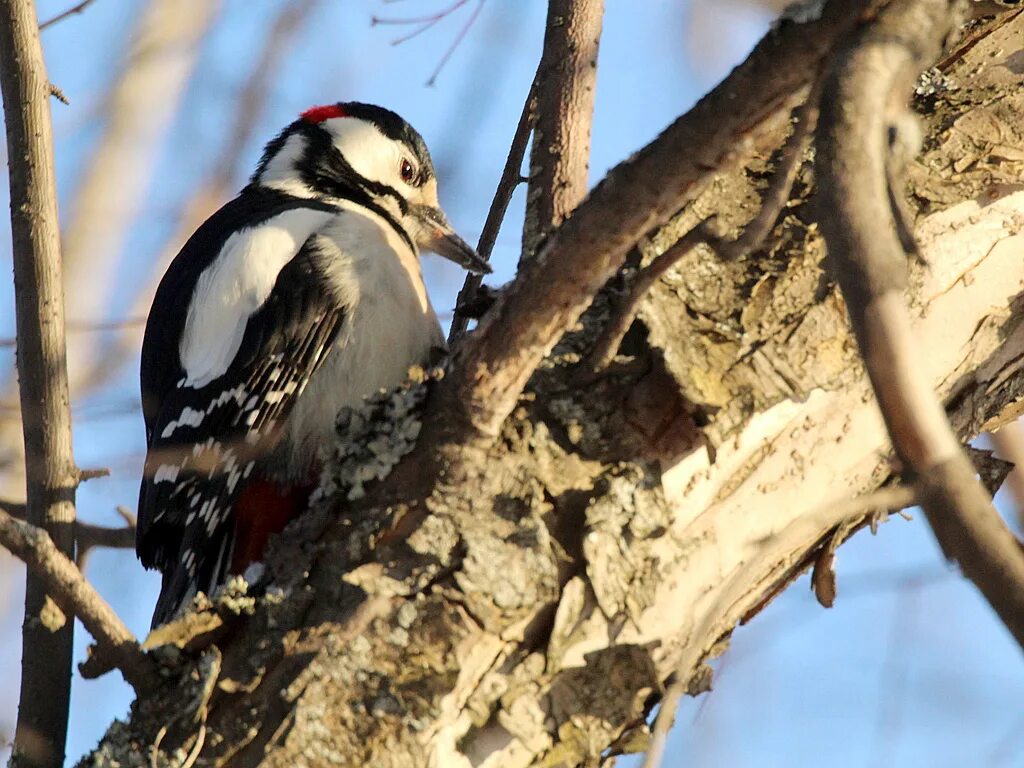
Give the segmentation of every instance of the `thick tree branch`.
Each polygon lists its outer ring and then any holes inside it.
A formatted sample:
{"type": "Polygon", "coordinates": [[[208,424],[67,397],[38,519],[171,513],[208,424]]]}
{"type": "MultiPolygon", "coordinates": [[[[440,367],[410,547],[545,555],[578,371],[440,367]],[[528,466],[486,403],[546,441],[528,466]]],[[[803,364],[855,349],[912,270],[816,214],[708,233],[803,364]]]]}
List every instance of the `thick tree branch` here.
{"type": "MultiPolygon", "coordinates": [[[[26,462],[27,520],[50,535],[59,553],[74,557],[75,492],[79,476],[73,460],[64,327],[64,299],[49,102],[49,88],[33,0],[1,0],[0,5],[0,73],[9,161],[17,339],[17,363],[26,462]]],[[[41,618],[48,605],[47,583],[37,575],[27,578],[20,701],[14,748],[17,766],[55,766],[63,764],[70,694],[73,622],[41,618]]]]}
{"type": "MultiPolygon", "coordinates": [[[[865,519],[869,519],[873,531],[879,516],[899,511],[914,504],[917,497],[914,489],[902,486],[896,486],[871,493],[834,505],[833,512],[837,518],[845,520],[847,524],[838,526],[836,535],[824,546],[815,560],[812,583],[816,596],[824,607],[831,607],[836,592],[834,565],[834,551],[865,519]]],[[[691,690],[690,669],[680,669],[664,694],[644,761],[643,768],[659,768],[662,764],[670,731],[675,721],[676,713],[680,699],[691,690]]],[[[766,598],[761,607],[776,595],[770,594],[766,598]]]]}
{"type": "Polygon", "coordinates": [[[718,258],[728,261],[741,259],[760,247],[783,210],[817,122],[821,79],[819,76],[802,106],[795,110],[792,131],[784,147],[768,187],[762,195],[760,210],[735,240],[725,240],[711,233],[707,220],[694,228],[638,272],[626,295],[615,309],[612,317],[595,343],[588,360],[590,371],[597,372],[603,370],[613,360],[622,340],[635,318],[641,302],[655,282],[697,246],[705,245],[714,250],[718,258]]]}
{"type": "Polygon", "coordinates": [[[906,285],[906,259],[894,218],[887,181],[892,137],[903,119],[903,103],[916,75],[936,57],[944,37],[951,31],[959,3],[948,0],[917,0],[889,5],[855,42],[838,55],[827,81],[817,141],[821,223],[862,354],[895,450],[916,481],[923,508],[946,555],[958,562],[964,574],[974,582],[1024,647],[1024,553],[997,513],[962,450],[928,378],[928,364],[915,341],[903,295],[906,285]]]}
{"type": "Polygon", "coordinates": [[[31,573],[43,582],[56,603],[65,613],[79,618],[97,642],[97,654],[122,672],[123,676],[139,693],[152,687],[158,680],[155,664],[143,651],[137,641],[118,616],[88,582],[74,562],[59,551],[43,529],[18,520],[0,509],[0,544],[25,563],[31,573]]]}
{"type": "Polygon", "coordinates": [[[439,390],[444,430],[455,444],[465,444],[478,435],[493,437],[540,362],[589,305],[596,294],[622,264],[628,251],[639,239],[690,201],[706,180],[737,159],[735,148],[767,118],[811,80],[821,58],[857,21],[871,0],[831,1],[818,20],[802,24],[786,22],[770,33],[726,80],[646,147],[614,169],[546,242],[535,258],[528,260],[513,284],[481,323],[475,335],[458,351],[458,364],[439,390]]]}
{"type": "Polygon", "coordinates": [[[537,116],[533,136],[523,236],[522,259],[532,258],[539,244],[549,232],[560,224],[583,199],[587,192],[591,133],[596,81],[598,52],[605,0],[549,0],[543,52],[536,79],[537,116]]]}

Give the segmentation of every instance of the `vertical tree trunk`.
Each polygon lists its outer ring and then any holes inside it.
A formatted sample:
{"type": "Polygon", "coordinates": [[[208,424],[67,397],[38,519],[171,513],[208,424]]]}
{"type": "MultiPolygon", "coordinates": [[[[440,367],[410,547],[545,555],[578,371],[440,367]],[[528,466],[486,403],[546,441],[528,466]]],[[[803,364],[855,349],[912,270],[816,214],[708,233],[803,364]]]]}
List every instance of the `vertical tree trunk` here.
{"type": "MultiPolygon", "coordinates": [[[[9,166],[18,348],[17,355],[27,472],[27,521],[45,529],[62,553],[74,558],[75,494],[78,478],[72,455],[64,325],[64,308],[49,103],[50,87],[41,48],[33,0],[0,0],[0,81],[10,159],[9,166]]],[[[22,766],[59,766],[63,764],[70,692],[73,625],[49,599],[39,578],[27,575],[21,694],[12,765],[22,766]]]]}
{"type": "Polygon", "coordinates": [[[549,0],[543,55],[537,78],[537,116],[532,143],[526,219],[524,223],[523,257],[531,256],[545,235],[560,224],[583,199],[587,193],[591,131],[597,71],[597,56],[603,16],[604,0],[549,0]]]}

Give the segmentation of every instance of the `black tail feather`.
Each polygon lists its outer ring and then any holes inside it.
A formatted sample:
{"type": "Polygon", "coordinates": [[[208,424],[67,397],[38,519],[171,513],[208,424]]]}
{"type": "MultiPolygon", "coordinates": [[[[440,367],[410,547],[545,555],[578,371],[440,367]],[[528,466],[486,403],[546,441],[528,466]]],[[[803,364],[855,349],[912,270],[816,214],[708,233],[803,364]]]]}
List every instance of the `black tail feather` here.
{"type": "Polygon", "coordinates": [[[155,606],[150,629],[154,629],[179,617],[188,610],[197,594],[203,591],[208,597],[218,587],[225,582],[231,562],[234,545],[234,532],[231,526],[226,526],[213,541],[206,540],[205,545],[217,546],[218,557],[199,557],[195,565],[194,577],[186,566],[182,557],[187,550],[188,540],[183,543],[177,559],[169,568],[163,571],[161,590],[155,606]]]}

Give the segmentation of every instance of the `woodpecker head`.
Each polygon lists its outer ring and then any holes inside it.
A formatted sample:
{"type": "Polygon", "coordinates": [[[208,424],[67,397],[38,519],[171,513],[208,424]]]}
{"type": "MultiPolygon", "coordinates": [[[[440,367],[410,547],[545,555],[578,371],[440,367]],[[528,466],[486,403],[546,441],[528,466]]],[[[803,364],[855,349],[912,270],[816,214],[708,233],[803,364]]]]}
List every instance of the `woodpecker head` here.
{"type": "Polygon", "coordinates": [[[268,144],[252,180],[252,184],[276,188],[297,196],[349,200],[369,209],[388,220],[409,243],[447,258],[474,273],[489,273],[491,268],[452,228],[439,204],[433,164],[423,139],[408,123],[395,113],[377,106],[355,102],[349,102],[311,108],[268,144]]]}

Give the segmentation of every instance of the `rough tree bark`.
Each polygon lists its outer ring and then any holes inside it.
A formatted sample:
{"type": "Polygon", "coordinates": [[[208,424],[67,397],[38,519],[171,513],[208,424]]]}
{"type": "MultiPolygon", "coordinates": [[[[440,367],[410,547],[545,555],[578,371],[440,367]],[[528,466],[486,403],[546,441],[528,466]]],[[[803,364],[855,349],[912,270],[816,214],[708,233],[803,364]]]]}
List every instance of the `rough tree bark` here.
{"type": "MultiPolygon", "coordinates": [[[[810,162],[798,176],[792,198],[760,252],[740,262],[725,263],[698,248],[655,284],[614,362],[597,378],[581,363],[608,316],[612,296],[627,287],[636,268],[714,212],[728,232],[754,218],[765,175],[789,129],[789,115],[827,54],[885,3],[835,1],[816,19],[783,22],[720,87],[600,185],[552,235],[458,353],[446,378],[378,398],[364,419],[341,419],[338,447],[318,506],[275,541],[268,556],[268,597],[254,599],[237,581],[207,608],[150,636],[173,674],[161,694],[142,698],[81,765],[132,765],[163,765],[199,760],[217,766],[566,766],[607,764],[619,751],[645,748],[647,718],[668,679],[678,675],[696,692],[708,685],[707,659],[720,652],[734,628],[853,531],[875,521],[878,501],[850,502],[897,477],[892,450],[847,322],[845,305],[826,271],[810,162]],[[387,475],[418,431],[416,448],[387,475]],[[517,388],[543,358],[522,397],[517,388]]],[[[962,441],[1024,412],[1024,292],[1022,158],[1024,15],[1016,12],[958,42],[918,86],[915,105],[925,133],[925,150],[908,168],[915,231],[928,267],[912,263],[909,295],[915,343],[928,351],[928,375],[962,441]]]]}
{"type": "Polygon", "coordinates": [[[536,118],[532,141],[522,253],[526,257],[531,256],[545,236],[565,219],[587,193],[592,118],[596,86],[598,50],[603,18],[604,0],[549,0],[546,24],[543,56],[536,78],[536,118]]]}
{"type": "MultiPolygon", "coordinates": [[[[61,553],[74,559],[75,492],[80,478],[72,453],[64,323],[64,300],[49,101],[51,88],[46,72],[33,0],[3,0],[0,4],[0,77],[8,148],[17,335],[17,362],[26,473],[26,519],[47,532],[61,553]]],[[[45,581],[30,573],[26,585],[20,703],[11,764],[51,768],[63,765],[70,696],[73,624],[48,596],[45,581]]]]}

